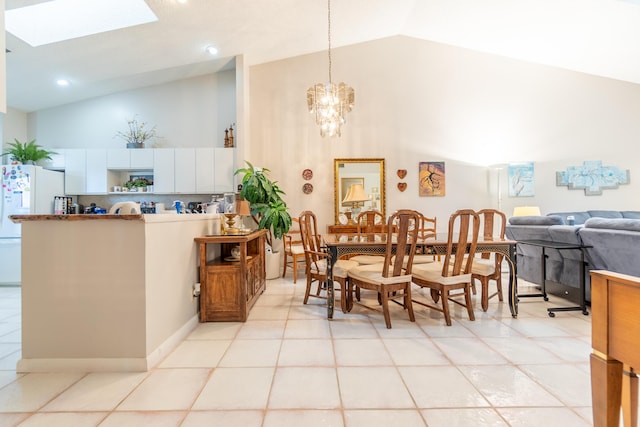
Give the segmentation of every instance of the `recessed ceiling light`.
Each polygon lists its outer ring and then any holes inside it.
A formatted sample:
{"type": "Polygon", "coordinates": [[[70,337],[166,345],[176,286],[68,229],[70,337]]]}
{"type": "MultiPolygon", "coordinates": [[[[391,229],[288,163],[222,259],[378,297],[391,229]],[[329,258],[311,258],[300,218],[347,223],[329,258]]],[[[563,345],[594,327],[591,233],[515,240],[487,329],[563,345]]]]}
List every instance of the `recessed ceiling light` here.
{"type": "Polygon", "coordinates": [[[69,86],[70,82],[68,80],[64,79],[59,79],[56,81],[57,85],[62,86],[69,86]]]}
{"type": "Polygon", "coordinates": [[[179,4],[180,3],[183,4],[187,3],[187,0],[177,0],[179,4]]]}
{"type": "Polygon", "coordinates": [[[26,42],[32,46],[38,46],[142,24],[159,20],[143,0],[56,0],[5,11],[5,25],[7,31],[26,42]]]}
{"type": "Polygon", "coordinates": [[[216,55],[218,53],[218,49],[213,46],[207,46],[206,49],[207,52],[212,55],[216,55]]]}

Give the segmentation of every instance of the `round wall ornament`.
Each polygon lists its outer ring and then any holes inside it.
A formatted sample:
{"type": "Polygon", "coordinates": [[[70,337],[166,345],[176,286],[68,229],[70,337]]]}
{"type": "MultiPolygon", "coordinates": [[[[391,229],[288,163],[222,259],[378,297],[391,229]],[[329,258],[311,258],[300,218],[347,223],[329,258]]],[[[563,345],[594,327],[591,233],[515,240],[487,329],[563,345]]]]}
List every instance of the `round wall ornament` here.
{"type": "Polygon", "coordinates": [[[313,175],[313,173],[311,169],[305,169],[302,173],[302,178],[303,176],[304,180],[308,180],[312,179],[313,175]]]}
{"type": "Polygon", "coordinates": [[[302,189],[304,194],[308,194],[312,193],[313,189],[313,188],[312,184],[309,183],[305,183],[302,189]]]}

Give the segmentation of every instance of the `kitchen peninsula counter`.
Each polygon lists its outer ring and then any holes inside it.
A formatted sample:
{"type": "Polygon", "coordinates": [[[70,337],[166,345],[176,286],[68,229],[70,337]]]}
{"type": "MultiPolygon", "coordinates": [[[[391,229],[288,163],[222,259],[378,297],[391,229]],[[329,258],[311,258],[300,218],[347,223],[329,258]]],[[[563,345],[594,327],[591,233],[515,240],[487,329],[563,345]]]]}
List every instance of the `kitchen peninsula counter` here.
{"type": "Polygon", "coordinates": [[[17,372],[108,371],[145,371],[156,365],[197,325],[198,299],[192,295],[194,284],[198,282],[198,249],[194,237],[214,234],[220,225],[218,214],[162,214],[118,215],[91,214],[87,215],[14,215],[11,219],[22,224],[22,358],[17,365],[17,372]]]}

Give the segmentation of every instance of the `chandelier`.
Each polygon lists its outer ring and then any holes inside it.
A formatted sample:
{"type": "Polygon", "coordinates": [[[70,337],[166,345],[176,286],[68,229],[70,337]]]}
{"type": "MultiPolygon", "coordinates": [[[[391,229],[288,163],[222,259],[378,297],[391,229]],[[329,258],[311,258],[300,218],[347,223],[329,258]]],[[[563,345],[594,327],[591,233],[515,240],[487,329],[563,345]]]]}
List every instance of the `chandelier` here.
{"type": "Polygon", "coordinates": [[[322,137],[328,136],[331,137],[341,137],[341,127],[346,121],[346,113],[351,111],[355,101],[355,94],[353,89],[342,82],[338,84],[332,83],[332,74],[331,69],[332,65],[331,54],[331,1],[328,0],[328,61],[329,81],[326,83],[317,83],[307,90],[307,98],[308,108],[310,113],[315,113],[316,122],[320,127],[320,133],[322,137]]]}

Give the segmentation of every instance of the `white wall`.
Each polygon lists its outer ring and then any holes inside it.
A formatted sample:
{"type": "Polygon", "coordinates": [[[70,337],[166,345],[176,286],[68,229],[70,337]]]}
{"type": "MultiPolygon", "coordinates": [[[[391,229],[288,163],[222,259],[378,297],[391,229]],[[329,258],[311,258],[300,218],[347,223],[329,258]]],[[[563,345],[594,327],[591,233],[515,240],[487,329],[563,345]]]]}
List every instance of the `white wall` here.
{"type": "Polygon", "coordinates": [[[235,70],[230,70],[159,85],[123,92],[35,112],[28,114],[28,135],[30,139],[37,138],[38,143],[48,148],[125,148],[126,141],[114,137],[116,131],[127,131],[127,120],[137,116],[138,122],[146,122],[148,128],[155,125],[160,138],[155,139],[152,145],[156,147],[208,147],[224,145],[224,130],[234,123],[236,111],[235,70]]]}
{"type": "Polygon", "coordinates": [[[531,198],[510,198],[506,196],[506,170],[503,176],[501,208],[510,216],[514,206],[534,204],[540,206],[543,212],[590,209],[640,209],[640,201],[631,195],[639,189],[632,176],[640,172],[638,139],[640,124],[640,85],[612,80],[406,37],[394,37],[333,50],[333,75],[336,82],[343,81],[355,88],[356,102],[339,139],[322,139],[312,116],[307,113],[306,91],[313,83],[323,82],[327,74],[326,52],[303,56],[251,67],[251,140],[247,149],[252,163],[272,169],[272,178],[279,181],[294,216],[304,209],[314,210],[322,224],[333,223],[333,159],[343,157],[381,157],[386,159],[387,214],[399,208],[415,208],[439,219],[438,229],[444,229],[449,215],[456,209],[498,207],[496,173],[487,166],[501,163],[535,161],[536,196],[531,198]],[[631,184],[616,190],[606,190],[602,196],[585,196],[583,192],[555,186],[555,172],[580,163],[585,160],[599,160],[631,171],[631,184]],[[446,197],[419,197],[417,186],[419,161],[446,161],[446,197]],[[313,194],[302,194],[302,170],[313,169],[313,194]],[[402,194],[397,188],[396,169],[407,169],[407,190],[402,194]]]}
{"type": "MultiPolygon", "coordinates": [[[[21,142],[27,142],[27,114],[18,110],[12,108],[8,108],[6,114],[2,115],[2,141],[3,153],[6,148],[6,142],[14,142],[14,139],[18,139],[21,142]]],[[[2,163],[9,163],[9,156],[5,156],[2,163]]]]}

